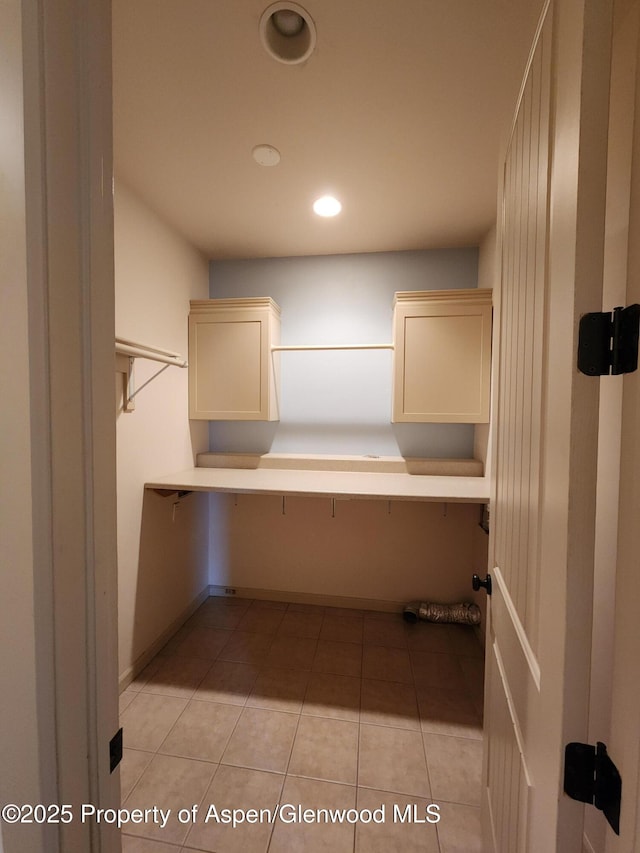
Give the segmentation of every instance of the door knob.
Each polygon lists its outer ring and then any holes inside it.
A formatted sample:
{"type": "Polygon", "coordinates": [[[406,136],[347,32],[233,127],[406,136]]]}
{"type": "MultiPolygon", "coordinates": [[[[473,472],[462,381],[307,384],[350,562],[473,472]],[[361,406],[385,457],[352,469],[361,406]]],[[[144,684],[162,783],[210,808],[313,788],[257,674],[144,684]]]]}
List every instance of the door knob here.
{"type": "Polygon", "coordinates": [[[492,594],[492,582],[491,575],[487,574],[484,580],[481,579],[478,574],[473,574],[472,579],[472,586],[474,591],[478,591],[482,588],[485,589],[487,594],[490,595],[492,594]]]}

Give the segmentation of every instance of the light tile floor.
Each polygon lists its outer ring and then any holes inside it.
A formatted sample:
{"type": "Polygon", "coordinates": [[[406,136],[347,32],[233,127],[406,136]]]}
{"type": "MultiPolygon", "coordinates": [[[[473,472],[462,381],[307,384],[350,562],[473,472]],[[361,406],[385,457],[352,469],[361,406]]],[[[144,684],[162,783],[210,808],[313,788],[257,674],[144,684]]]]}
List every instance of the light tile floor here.
{"type": "Polygon", "coordinates": [[[464,626],[404,623],[400,615],[262,601],[209,598],[120,697],[125,749],[121,770],[123,808],[172,810],[164,829],[158,823],[128,824],[123,835],[123,853],[284,853],[290,851],[345,853],[424,851],[431,853],[480,853],[479,803],[482,743],[482,652],[472,630],[464,626]],[[263,810],[272,810],[277,803],[312,809],[355,809],[371,822],[249,822],[263,810]],[[223,818],[223,809],[247,810],[245,822],[235,827],[207,815],[212,803],[223,818]],[[440,807],[440,823],[408,821],[409,813],[424,820],[431,803],[440,807]]]}

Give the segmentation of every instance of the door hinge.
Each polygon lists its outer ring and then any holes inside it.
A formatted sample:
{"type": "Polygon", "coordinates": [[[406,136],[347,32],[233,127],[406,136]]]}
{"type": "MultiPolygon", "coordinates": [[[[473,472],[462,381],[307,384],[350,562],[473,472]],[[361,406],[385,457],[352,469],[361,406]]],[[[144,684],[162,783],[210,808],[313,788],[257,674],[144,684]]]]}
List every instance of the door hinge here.
{"type": "Polygon", "coordinates": [[[602,811],[615,833],[619,835],[619,825],[622,781],[619,772],[607,752],[606,744],[599,742],[595,745],[574,742],[568,744],[565,749],[564,784],[564,792],[572,798],[581,802],[592,804],[602,811]]]}
{"type": "Polygon", "coordinates": [[[635,371],[638,365],[638,345],[640,318],[640,305],[634,304],[626,308],[616,307],[613,312],[602,312],[588,313],[581,317],[579,327],[578,360],[578,368],[582,373],[592,376],[625,374],[635,371]]]}
{"type": "Polygon", "coordinates": [[[110,772],[112,774],[121,761],[123,756],[123,730],[121,727],[112,738],[109,743],[110,767],[110,772]]]}

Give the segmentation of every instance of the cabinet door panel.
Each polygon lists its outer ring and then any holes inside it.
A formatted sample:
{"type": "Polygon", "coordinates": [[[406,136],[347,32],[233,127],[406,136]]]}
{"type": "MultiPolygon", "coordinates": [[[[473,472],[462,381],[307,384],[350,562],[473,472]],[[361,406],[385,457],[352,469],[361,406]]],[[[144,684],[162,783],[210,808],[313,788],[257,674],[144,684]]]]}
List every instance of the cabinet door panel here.
{"type": "Polygon", "coordinates": [[[198,369],[196,388],[196,406],[199,411],[215,411],[219,413],[260,413],[262,406],[261,372],[259,368],[261,357],[261,321],[242,322],[199,322],[195,328],[195,350],[198,369]]]}
{"type": "Polygon", "coordinates": [[[407,317],[405,321],[405,357],[404,414],[416,414],[431,412],[434,416],[456,418],[481,409],[481,363],[476,359],[482,343],[482,317],[439,316],[435,317],[407,317]]]}

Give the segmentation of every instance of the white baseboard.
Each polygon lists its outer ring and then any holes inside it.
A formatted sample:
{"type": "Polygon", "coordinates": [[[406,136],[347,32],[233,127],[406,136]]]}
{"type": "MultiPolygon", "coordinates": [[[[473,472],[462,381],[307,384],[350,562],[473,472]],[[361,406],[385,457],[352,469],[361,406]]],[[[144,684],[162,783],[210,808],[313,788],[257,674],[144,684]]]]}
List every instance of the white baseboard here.
{"type": "Polygon", "coordinates": [[[147,665],[172,637],[212,593],[210,591],[211,587],[207,585],[188,606],[159,636],[145,652],[138,656],[134,662],[119,677],[119,691],[122,692],[147,665]]]}

